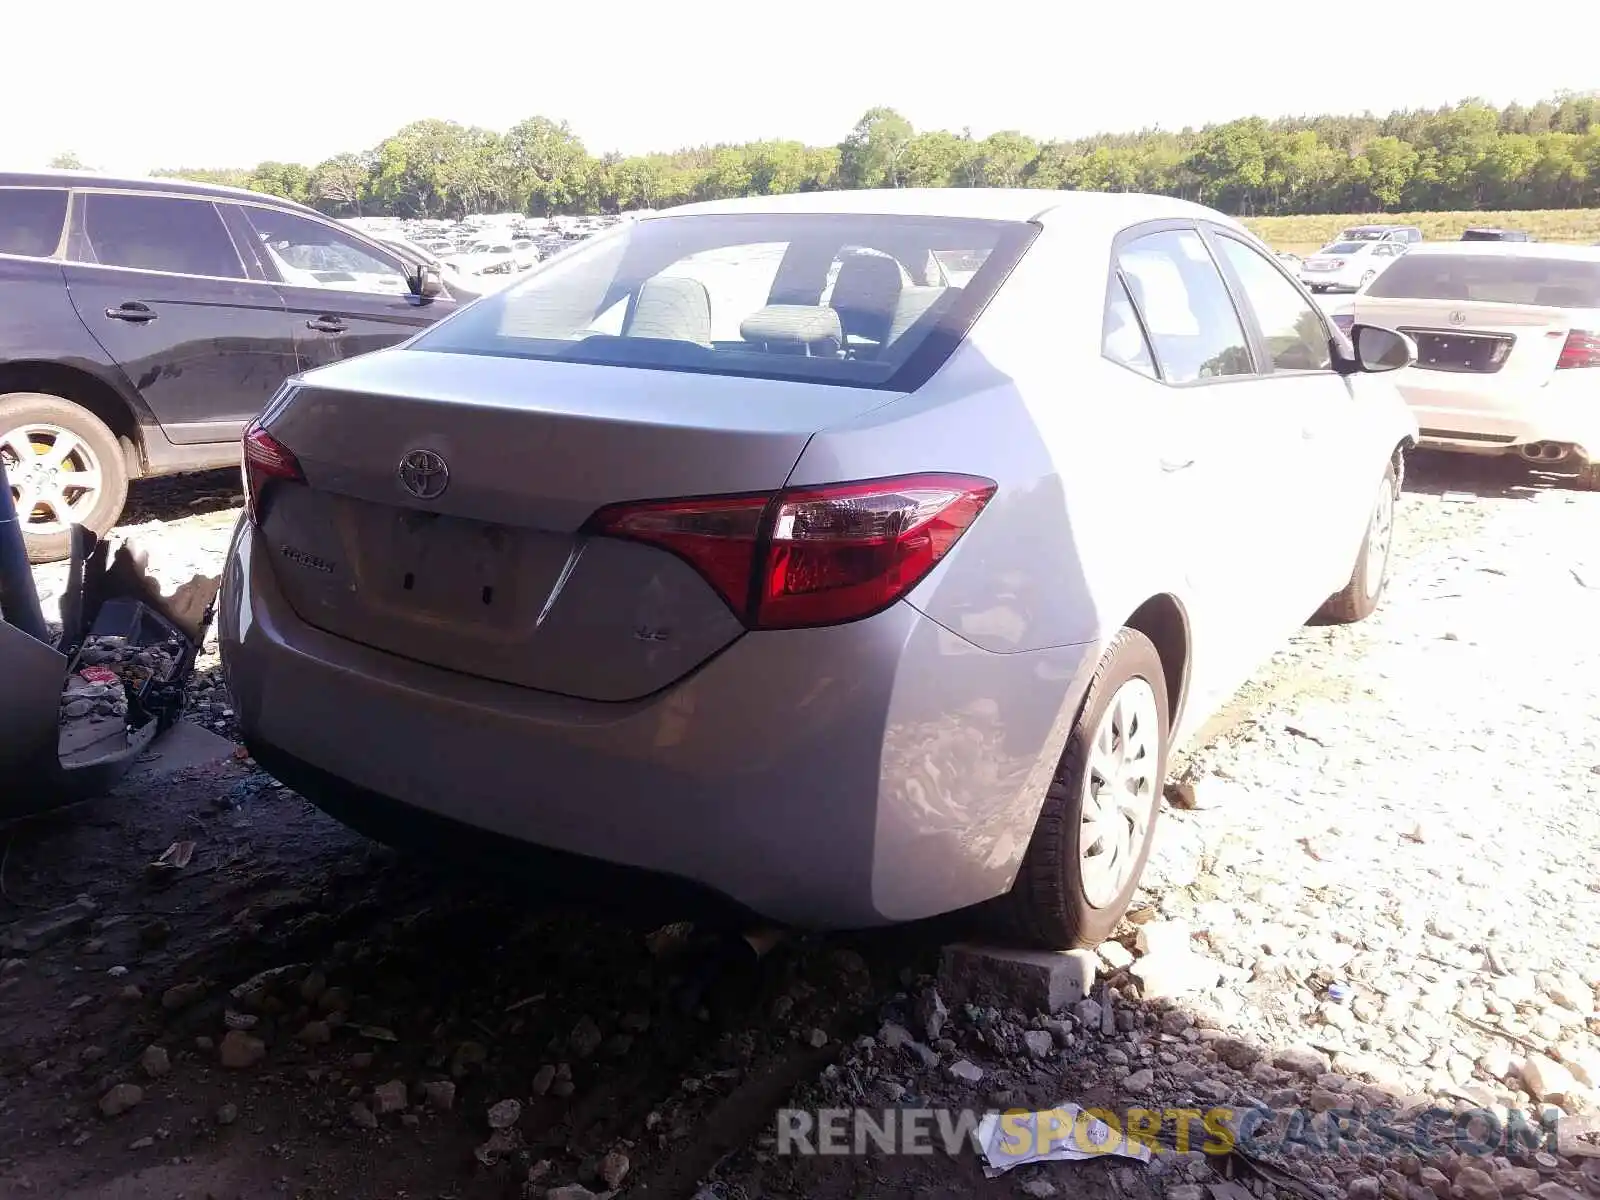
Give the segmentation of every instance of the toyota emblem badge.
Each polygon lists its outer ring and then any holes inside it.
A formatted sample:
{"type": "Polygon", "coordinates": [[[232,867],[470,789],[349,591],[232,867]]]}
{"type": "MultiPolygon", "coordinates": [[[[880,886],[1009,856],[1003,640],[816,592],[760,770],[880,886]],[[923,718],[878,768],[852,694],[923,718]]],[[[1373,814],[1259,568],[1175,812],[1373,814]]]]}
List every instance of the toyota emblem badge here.
{"type": "Polygon", "coordinates": [[[400,461],[397,473],[401,484],[410,495],[420,500],[432,500],[443,494],[449,484],[449,468],[443,457],[433,450],[417,449],[406,453],[400,461]]]}

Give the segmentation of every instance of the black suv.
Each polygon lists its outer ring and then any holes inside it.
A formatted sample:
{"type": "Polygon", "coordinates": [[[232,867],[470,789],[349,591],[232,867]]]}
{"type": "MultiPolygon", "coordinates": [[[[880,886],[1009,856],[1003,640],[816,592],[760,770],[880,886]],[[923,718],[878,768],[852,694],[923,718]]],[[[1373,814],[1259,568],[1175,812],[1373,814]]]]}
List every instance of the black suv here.
{"type": "Polygon", "coordinates": [[[1463,231],[1460,241],[1469,241],[1531,242],[1537,240],[1526,231],[1489,227],[1472,227],[1463,231]]]}
{"type": "Polygon", "coordinates": [[[454,280],[446,288],[438,269],[297,204],[253,192],[172,180],[106,178],[76,171],[30,174],[0,173],[0,448],[22,519],[30,561],[47,563],[67,556],[72,523],[104,533],[119,520],[130,479],[222,467],[238,462],[241,430],[290,374],[402,341],[474,297],[454,280]]]}

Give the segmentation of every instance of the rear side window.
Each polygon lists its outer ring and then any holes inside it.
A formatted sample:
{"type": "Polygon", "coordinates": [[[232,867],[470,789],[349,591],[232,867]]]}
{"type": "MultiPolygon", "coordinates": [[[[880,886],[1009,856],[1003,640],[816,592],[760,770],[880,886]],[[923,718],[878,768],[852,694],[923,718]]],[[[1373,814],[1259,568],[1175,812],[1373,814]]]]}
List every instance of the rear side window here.
{"type": "Polygon", "coordinates": [[[1172,230],[1146,235],[1127,244],[1118,254],[1118,264],[1147,330],[1163,381],[1174,384],[1191,383],[1204,379],[1253,374],[1254,368],[1242,325],[1220,273],[1200,235],[1194,230],[1172,230]]]}
{"type": "Polygon", "coordinates": [[[1105,315],[1103,334],[1103,356],[1112,361],[1154,379],[1157,374],[1152,354],[1124,281],[1119,274],[1113,283],[1105,315]]]}
{"type": "Polygon", "coordinates": [[[435,326],[412,343],[413,349],[806,381],[899,390],[916,387],[946,361],[1038,230],[1021,222],[885,215],[710,213],[638,220],[545,263],[520,284],[490,296],[435,326]]]}
{"type": "Polygon", "coordinates": [[[68,192],[63,189],[0,188],[0,253],[40,257],[52,256],[58,248],[66,216],[68,192]]]}
{"type": "Polygon", "coordinates": [[[1328,331],[1316,309],[1303,295],[1268,259],[1252,247],[1234,238],[1223,235],[1216,238],[1219,246],[1238,277],[1246,300],[1254,313],[1274,369],[1278,371],[1318,371],[1331,369],[1331,352],[1328,331]]]}
{"type": "Polygon", "coordinates": [[[83,230],[89,252],[99,265],[230,279],[245,279],[244,269],[220,215],[211,201],[171,197],[121,194],[88,193],[84,198],[83,230]]]}
{"type": "Polygon", "coordinates": [[[1524,304],[1568,308],[1600,308],[1600,259],[1576,260],[1526,255],[1421,253],[1414,252],[1401,257],[1367,286],[1367,295],[1384,298],[1524,304]]]}

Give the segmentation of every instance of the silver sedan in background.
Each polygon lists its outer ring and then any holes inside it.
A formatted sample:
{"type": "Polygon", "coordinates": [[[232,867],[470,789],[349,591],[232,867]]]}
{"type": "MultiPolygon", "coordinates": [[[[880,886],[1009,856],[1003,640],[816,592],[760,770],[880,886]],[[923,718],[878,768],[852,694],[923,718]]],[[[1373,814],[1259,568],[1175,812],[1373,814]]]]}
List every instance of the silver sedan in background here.
{"type": "Polygon", "coordinates": [[[1229,217],[1177,200],[1148,196],[970,189],[802,194],[694,205],[629,221],[402,345],[292,378],[245,437],[248,508],[231,545],[219,617],[222,653],[246,743],[264,767],[349,824],[400,844],[516,851],[536,879],[570,865],[598,891],[604,865],[713,894],[766,918],[813,927],[865,927],[975,907],[1022,941],[1056,948],[1097,943],[1126,909],[1149,851],[1168,757],[1304,620],[1364,618],[1382,597],[1402,456],[1417,427],[1382,373],[1412,362],[1411,342],[1383,328],[1337,331],[1267,249],[1229,217]]]}

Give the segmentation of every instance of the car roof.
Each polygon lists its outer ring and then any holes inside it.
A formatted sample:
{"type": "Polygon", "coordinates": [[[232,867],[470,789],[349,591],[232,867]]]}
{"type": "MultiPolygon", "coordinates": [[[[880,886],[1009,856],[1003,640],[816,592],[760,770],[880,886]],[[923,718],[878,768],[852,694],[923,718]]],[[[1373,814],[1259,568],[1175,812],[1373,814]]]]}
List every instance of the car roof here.
{"type": "Polygon", "coordinates": [[[1587,246],[1540,242],[1456,241],[1422,242],[1409,250],[1407,257],[1418,255],[1466,255],[1558,259],[1580,261],[1600,262],[1600,246],[1587,246]]]}
{"type": "Polygon", "coordinates": [[[1242,230],[1238,222],[1211,209],[1173,197],[1127,192],[1052,191],[1039,189],[950,188],[938,189],[903,188],[807,192],[698,202],[640,215],[639,220],[660,220],[679,216],[735,214],[820,214],[959,218],[1086,225],[1113,230],[1143,221],[1170,218],[1203,218],[1242,230]]]}
{"type": "Polygon", "coordinates": [[[1345,227],[1346,231],[1363,230],[1395,230],[1417,228],[1413,226],[1400,224],[1370,223],[1368,224],[1359,224],[1345,227]]]}
{"type": "Polygon", "coordinates": [[[316,210],[284,198],[240,188],[183,179],[108,175],[95,172],[63,169],[26,172],[0,172],[0,186],[27,187],[102,188],[135,191],[159,191],[220,199],[250,200],[315,214],[316,210]]]}

